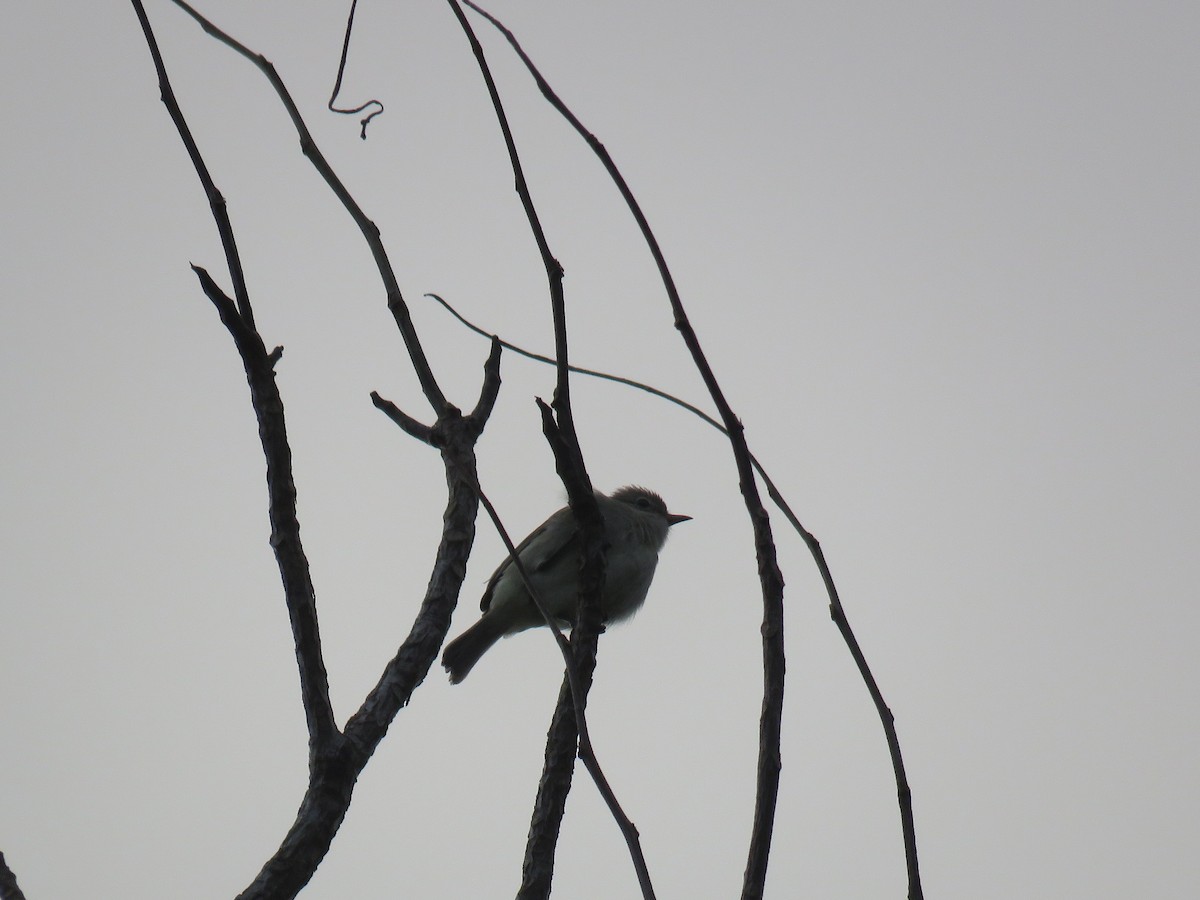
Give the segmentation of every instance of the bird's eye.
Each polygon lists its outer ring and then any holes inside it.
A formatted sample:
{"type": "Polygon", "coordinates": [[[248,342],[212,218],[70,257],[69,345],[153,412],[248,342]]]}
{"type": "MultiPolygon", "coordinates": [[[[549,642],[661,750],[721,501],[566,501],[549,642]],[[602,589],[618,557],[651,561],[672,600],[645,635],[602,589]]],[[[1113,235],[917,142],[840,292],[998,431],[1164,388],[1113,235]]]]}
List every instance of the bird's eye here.
{"type": "Polygon", "coordinates": [[[640,509],[647,510],[651,508],[651,504],[648,498],[644,497],[640,497],[634,502],[640,509]]]}

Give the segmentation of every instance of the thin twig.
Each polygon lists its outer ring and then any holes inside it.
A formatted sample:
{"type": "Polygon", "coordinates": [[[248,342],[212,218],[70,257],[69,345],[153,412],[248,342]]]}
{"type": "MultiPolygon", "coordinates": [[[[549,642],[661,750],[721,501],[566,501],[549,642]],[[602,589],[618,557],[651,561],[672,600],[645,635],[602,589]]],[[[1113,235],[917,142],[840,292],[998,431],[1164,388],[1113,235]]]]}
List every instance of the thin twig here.
{"type": "MultiPolygon", "coordinates": [[[[567,491],[569,504],[580,528],[581,550],[579,609],[571,641],[575,673],[567,668],[577,725],[579,752],[625,839],[645,900],[654,900],[654,891],[636,827],[624,813],[596,761],[588,735],[584,713],[602,620],[600,601],[606,566],[604,527],[576,432],[570,400],[568,345],[562,267],[551,252],[531,195],[503,106],[480,43],[457,0],[447,0],[470,44],[486,85],[508,152],[518,193],[547,274],[554,328],[557,378],[552,411],[542,403],[543,431],[555,455],[557,470],[567,491]]],[[[552,772],[551,768],[565,758],[565,747],[555,748],[557,741],[575,741],[567,731],[552,729],[548,739],[547,758],[527,847],[520,898],[548,896],[559,820],[570,785],[570,766],[552,772]],[[553,825],[552,833],[537,835],[541,823],[553,825]],[[556,814],[540,816],[546,805],[556,808],[556,814]]]]}
{"type": "Polygon", "coordinates": [[[141,0],[133,0],[133,5],[139,20],[157,72],[161,97],[186,149],[207,197],[227,261],[239,312],[248,326],[254,327],[253,311],[249,299],[239,253],[229,217],[225,199],[216,186],[201,155],[173,92],[157,43],[141,0]]]}
{"type": "Polygon", "coordinates": [[[171,1],[189,14],[207,33],[251,62],[264,74],[278,95],[299,137],[302,151],[346,209],[360,230],[371,252],[386,292],[388,307],[396,321],[424,393],[435,413],[441,415],[446,408],[447,401],[436,381],[417,334],[377,226],[368,217],[333,170],[319,149],[290,94],[274,67],[264,56],[251,50],[217,27],[183,0],[171,1]]]}
{"type": "MultiPolygon", "coordinates": [[[[573,713],[566,719],[574,729],[570,742],[573,748],[577,737],[580,756],[606,802],[624,827],[637,829],[623,812],[594,751],[584,711],[575,704],[573,697],[586,696],[594,666],[594,655],[591,666],[579,665],[574,658],[575,644],[567,639],[557,619],[552,615],[526,568],[517,548],[490,499],[474,480],[474,472],[459,472],[464,482],[471,485],[492,522],[523,585],[551,632],[564,658],[566,677],[563,687],[564,711],[573,713]]],[[[404,430],[414,436],[420,437],[419,425],[390,402],[373,393],[372,398],[375,404],[404,430]]],[[[501,345],[499,341],[493,341],[493,347],[498,349],[501,345]]],[[[575,755],[573,751],[569,756],[568,764],[575,755]]],[[[544,404],[540,404],[544,414],[547,408],[544,404]]]]}
{"type": "MultiPolygon", "coordinates": [[[[621,384],[649,393],[676,405],[692,413],[723,434],[727,433],[723,425],[717,420],[696,406],[651,385],[625,377],[571,364],[567,367],[571,372],[621,384]]],[[[433,293],[427,293],[423,296],[433,299],[463,325],[478,334],[489,339],[498,341],[502,347],[527,358],[550,365],[556,365],[556,361],[550,357],[532,352],[490,333],[466,318],[440,295],[433,293]]],[[[766,475],[755,463],[761,475],[766,475]]]]}
{"type": "MultiPolygon", "coordinates": [[[[621,806],[596,757],[584,713],[587,695],[596,663],[597,640],[604,627],[598,599],[589,606],[584,603],[585,595],[581,588],[581,602],[575,629],[572,634],[572,657],[576,673],[571,684],[576,716],[579,755],[625,839],[644,900],[655,900],[655,895],[638,830],[621,806]]],[[[570,484],[572,459],[566,437],[551,413],[551,408],[539,400],[543,423],[543,430],[554,453],[558,472],[565,484],[570,484]]],[[[598,565],[603,576],[607,546],[601,544],[598,565]]],[[[525,878],[518,899],[526,897],[524,890],[530,879],[525,878]]],[[[585,576],[588,562],[585,557],[581,578],[585,576]]],[[[596,592],[604,585],[601,579],[596,592]]],[[[548,894],[549,884],[544,885],[548,894]]],[[[567,676],[572,677],[570,667],[567,676]]]]}
{"type": "Polygon", "coordinates": [[[367,127],[370,121],[384,111],[384,105],[378,100],[372,99],[356,107],[350,108],[341,108],[333,106],[341,89],[344,72],[347,61],[350,41],[357,4],[357,0],[352,0],[344,35],[344,39],[340,57],[334,86],[326,107],[332,112],[339,114],[350,115],[360,113],[373,106],[378,107],[360,121],[360,138],[365,141],[367,127]]]}
{"type": "MultiPolygon", "coordinates": [[[[763,482],[772,501],[805,543],[814,559],[830,600],[830,614],[850,652],[880,717],[894,770],[905,845],[911,897],[920,897],[920,886],[911,798],[893,715],[885,700],[848,620],[829,567],[817,538],[804,527],[760,461],[752,453],[751,462],[763,482]],[[914,884],[917,890],[911,893],[914,884]]],[[[678,397],[644,382],[593,369],[572,365],[571,372],[627,386],[656,396],[689,412],[723,434],[727,431],[721,423],[698,407],[678,397]]],[[[436,301],[457,320],[470,330],[499,344],[513,353],[541,363],[553,365],[554,360],[503,339],[469,320],[440,295],[425,294],[436,301]]]]}
{"type": "Polygon", "coordinates": [[[754,537],[763,602],[762,645],[764,675],[757,774],[756,801],[742,895],[744,900],[761,897],[764,889],[779,788],[781,761],[781,731],[785,674],[783,582],[768,516],[760,499],[742,425],[728,403],[703,352],[689,320],[660,247],[636,199],[600,141],[591,134],[557,96],[505,26],[470,0],[463,1],[490,21],[506,37],[537,82],[544,96],[565,117],[596,153],[623,196],[656,263],[680,333],[711,396],[727,432],[754,537]]]}
{"type": "MultiPolygon", "coordinates": [[[[765,511],[760,519],[747,488],[744,462],[753,462],[737,419],[727,415],[723,399],[717,405],[726,424],[722,429],[731,440],[751,518],[754,524],[761,577],[764,583],[764,705],[760,728],[759,781],[752,840],[743,887],[743,898],[762,896],[780,763],[778,751],[782,710],[784,668],[782,606],[782,576],[764,566],[763,549],[774,550],[761,540],[760,522],[770,537],[765,511]],[[766,742],[775,740],[774,754],[766,742]],[[777,587],[779,600],[771,599],[777,587]]],[[[887,741],[896,779],[906,857],[909,900],[923,900],[911,799],[893,716],[883,698],[849,625],[824,555],[816,538],[806,530],[760,467],[756,467],[763,477],[770,496],[804,540],[822,576],[830,602],[830,612],[851,652],[876,706],[887,741]]],[[[637,201],[604,146],[563,103],[506,26],[470,0],[462,1],[494,25],[505,37],[522,60],[544,96],[592,148],[624,198],[656,262],[682,334],[696,359],[700,349],[690,326],[680,321],[682,308],[674,282],[660,248],[637,201]]],[[[706,363],[700,368],[712,395],[716,384],[706,363]]]]}

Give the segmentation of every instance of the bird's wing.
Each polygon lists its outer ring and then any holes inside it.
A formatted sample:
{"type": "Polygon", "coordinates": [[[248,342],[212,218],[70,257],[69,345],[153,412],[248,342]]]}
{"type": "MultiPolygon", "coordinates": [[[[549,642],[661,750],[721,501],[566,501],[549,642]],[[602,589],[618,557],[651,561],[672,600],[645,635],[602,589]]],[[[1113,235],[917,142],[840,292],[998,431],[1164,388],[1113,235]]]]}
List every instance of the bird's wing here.
{"type": "MultiPolygon", "coordinates": [[[[578,546],[578,529],[569,508],[563,508],[555,513],[525,538],[515,549],[530,575],[546,570],[578,546]],[[568,527],[557,527],[551,530],[551,525],[556,525],[563,517],[571,520],[568,527]]],[[[510,554],[498,567],[489,580],[480,603],[481,610],[486,612],[490,606],[495,586],[513,562],[510,554]]]]}

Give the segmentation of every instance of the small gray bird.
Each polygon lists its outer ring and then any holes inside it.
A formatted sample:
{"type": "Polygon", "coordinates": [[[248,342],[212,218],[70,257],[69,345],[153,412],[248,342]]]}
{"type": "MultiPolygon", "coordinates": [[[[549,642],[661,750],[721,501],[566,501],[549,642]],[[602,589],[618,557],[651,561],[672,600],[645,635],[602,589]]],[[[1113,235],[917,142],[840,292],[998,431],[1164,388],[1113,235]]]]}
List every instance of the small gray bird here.
{"type": "MultiPolygon", "coordinates": [[[[626,485],[607,496],[597,491],[595,495],[604,521],[608,548],[605,580],[600,607],[606,622],[618,621],[632,615],[644,602],[670,527],[692,517],[669,513],[660,495],[644,488],[626,485]]],[[[500,565],[490,579],[481,601],[482,617],[446,647],[441,661],[454,684],[462,681],[480,658],[499,639],[546,623],[530,595],[510,554],[500,565]]],[[[579,528],[569,507],[558,510],[521,542],[516,551],[534,588],[549,613],[567,627],[574,623],[577,611],[580,549],[579,528]]]]}

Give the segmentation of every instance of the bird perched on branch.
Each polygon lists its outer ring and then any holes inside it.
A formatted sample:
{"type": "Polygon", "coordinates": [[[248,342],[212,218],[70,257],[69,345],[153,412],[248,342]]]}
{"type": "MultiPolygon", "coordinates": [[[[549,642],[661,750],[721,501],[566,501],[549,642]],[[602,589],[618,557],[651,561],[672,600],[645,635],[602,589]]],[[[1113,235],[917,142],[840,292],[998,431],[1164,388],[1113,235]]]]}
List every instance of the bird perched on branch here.
{"type": "MultiPolygon", "coordinates": [[[[663,499],[655,492],[636,486],[625,486],[606,496],[598,491],[595,495],[604,523],[608,551],[604,585],[600,601],[601,613],[607,623],[631,617],[644,602],[670,527],[692,517],[669,513],[663,499]]],[[[529,579],[547,612],[567,627],[574,623],[577,614],[581,544],[578,525],[569,507],[558,510],[521,542],[516,551],[529,579]]],[[[480,658],[499,638],[546,624],[510,555],[502,562],[488,582],[481,603],[482,617],[446,647],[441,661],[454,684],[462,681],[480,658]]]]}

